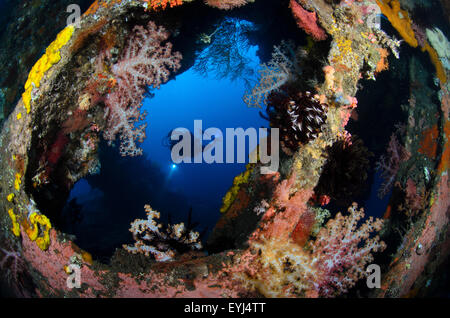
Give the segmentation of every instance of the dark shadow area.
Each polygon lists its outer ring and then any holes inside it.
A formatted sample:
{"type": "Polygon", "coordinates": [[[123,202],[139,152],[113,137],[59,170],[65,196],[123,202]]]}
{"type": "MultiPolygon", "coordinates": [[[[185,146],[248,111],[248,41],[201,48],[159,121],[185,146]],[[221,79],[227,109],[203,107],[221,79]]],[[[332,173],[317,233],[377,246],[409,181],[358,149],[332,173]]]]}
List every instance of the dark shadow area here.
{"type": "MultiPolygon", "coordinates": [[[[115,249],[133,242],[132,237],[129,231],[130,223],[136,219],[145,219],[144,205],[150,203],[155,210],[167,210],[168,202],[170,202],[170,212],[161,215],[160,223],[167,223],[170,216],[172,222],[176,223],[186,221],[190,207],[186,204],[187,200],[183,195],[166,187],[167,177],[158,166],[144,156],[132,158],[125,158],[120,156],[116,149],[102,143],[100,150],[100,158],[102,165],[100,173],[81,180],[75,185],[61,216],[60,222],[61,230],[65,232],[76,236],[75,243],[105,263],[113,253],[115,249]]],[[[194,210],[192,219],[196,219],[194,210]]]]}

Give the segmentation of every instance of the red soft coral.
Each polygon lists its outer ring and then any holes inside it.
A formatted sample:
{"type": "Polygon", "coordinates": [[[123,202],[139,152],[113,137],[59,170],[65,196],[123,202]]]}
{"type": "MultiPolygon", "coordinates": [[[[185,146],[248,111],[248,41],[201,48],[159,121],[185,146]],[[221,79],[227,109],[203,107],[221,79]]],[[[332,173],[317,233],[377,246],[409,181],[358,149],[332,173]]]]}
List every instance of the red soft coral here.
{"type": "Polygon", "coordinates": [[[325,32],[317,23],[317,17],[315,12],[310,12],[306,10],[299,4],[294,0],[290,0],[290,6],[293,15],[299,27],[303,29],[306,33],[310,35],[316,40],[324,40],[327,38],[327,34],[325,32]]]}
{"type": "Polygon", "coordinates": [[[412,179],[408,179],[406,183],[405,192],[406,196],[405,197],[407,207],[409,208],[411,212],[410,213],[414,214],[416,213],[423,208],[426,201],[426,197],[423,189],[419,192],[416,185],[412,179]]]}

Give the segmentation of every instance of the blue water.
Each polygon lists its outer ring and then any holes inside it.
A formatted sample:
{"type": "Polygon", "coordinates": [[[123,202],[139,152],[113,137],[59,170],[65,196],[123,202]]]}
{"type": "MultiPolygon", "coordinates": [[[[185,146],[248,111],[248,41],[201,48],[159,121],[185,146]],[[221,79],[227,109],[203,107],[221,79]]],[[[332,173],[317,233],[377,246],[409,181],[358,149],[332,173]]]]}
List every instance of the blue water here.
{"type": "MultiPolygon", "coordinates": [[[[161,142],[173,128],[183,127],[194,133],[194,120],[201,120],[203,130],[213,127],[220,129],[224,136],[224,146],[226,141],[225,136],[226,128],[236,128],[241,127],[245,130],[250,127],[257,129],[263,126],[269,126],[267,122],[259,116],[259,109],[248,108],[242,99],[246,89],[243,80],[216,79],[212,73],[208,78],[203,77],[193,70],[189,70],[163,86],[155,92],[155,97],[144,101],[143,109],[148,111],[148,122],[147,137],[142,146],[146,154],[164,170],[167,175],[167,182],[164,186],[181,193],[189,198],[189,204],[193,206],[194,214],[202,215],[202,221],[212,225],[218,220],[221,203],[221,199],[231,185],[234,177],[245,170],[245,163],[222,164],[194,163],[180,163],[174,169],[169,149],[163,146],[161,142]]],[[[247,54],[257,66],[259,61],[256,55],[256,47],[253,47],[247,54]]],[[[226,155],[226,149],[224,149],[224,158],[226,155]]]]}
{"type": "Polygon", "coordinates": [[[380,172],[376,171],[374,175],[373,182],[371,186],[369,199],[365,200],[363,205],[364,207],[366,217],[371,216],[381,218],[379,217],[383,217],[390,199],[392,193],[392,189],[382,198],[378,198],[378,192],[384,180],[383,179],[380,172]]]}
{"type": "MultiPolygon", "coordinates": [[[[194,132],[194,120],[201,120],[203,130],[214,127],[220,129],[224,136],[224,159],[226,155],[226,128],[252,128],[268,127],[268,122],[259,115],[259,109],[250,108],[241,100],[247,88],[244,80],[217,79],[213,72],[205,78],[192,68],[152,92],[155,96],[144,99],[142,109],[148,112],[146,133],[147,137],[141,146],[144,152],[143,158],[120,158],[117,148],[108,148],[100,154],[102,167],[100,175],[83,179],[76,183],[70,195],[69,202],[74,199],[80,206],[68,213],[66,207],[66,215],[76,215],[68,217],[65,231],[77,236],[76,242],[83,248],[97,253],[104,254],[130,241],[129,225],[134,219],[145,218],[144,204],[149,204],[154,208],[161,212],[161,221],[166,223],[169,213],[173,223],[186,221],[188,209],[192,207],[192,220],[200,224],[198,230],[207,230],[204,239],[220,217],[220,209],[223,197],[232,184],[234,177],[244,171],[250,149],[246,151],[246,163],[237,163],[209,164],[204,162],[196,164],[181,163],[174,166],[171,157],[170,148],[163,146],[162,141],[172,129],[183,127],[194,132]],[[75,223],[74,219],[79,218],[75,223]]],[[[260,61],[256,55],[257,47],[252,47],[247,53],[256,71],[260,61]]]]}

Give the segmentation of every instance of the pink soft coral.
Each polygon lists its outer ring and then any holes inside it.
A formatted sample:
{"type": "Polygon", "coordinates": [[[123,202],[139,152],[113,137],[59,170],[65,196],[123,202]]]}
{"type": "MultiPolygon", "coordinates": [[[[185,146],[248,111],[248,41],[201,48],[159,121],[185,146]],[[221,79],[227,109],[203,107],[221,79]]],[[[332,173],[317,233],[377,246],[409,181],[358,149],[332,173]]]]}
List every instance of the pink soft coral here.
{"type": "MultiPolygon", "coordinates": [[[[320,230],[315,240],[305,244],[314,222],[322,222],[309,211],[302,211],[291,237],[275,236],[266,230],[257,237],[253,238],[250,242],[259,258],[259,262],[252,261],[249,265],[246,273],[255,284],[255,288],[265,296],[278,297],[304,296],[309,297],[334,297],[347,292],[355,285],[357,281],[365,276],[366,266],[373,261],[372,253],[385,250],[385,243],[380,241],[379,236],[372,236],[372,233],[380,231],[384,220],[374,220],[371,216],[364,224],[359,223],[364,217],[364,209],[358,209],[355,202],[348,210],[350,214],[344,217],[340,212],[320,230]]],[[[286,212],[280,211],[276,215],[282,215],[286,212]]],[[[281,194],[286,198],[287,192],[281,194]]],[[[282,199],[278,202],[287,202],[282,199]]]]}
{"type": "Polygon", "coordinates": [[[253,239],[263,238],[268,239],[277,239],[286,240],[294,229],[299,219],[307,210],[307,201],[311,198],[313,191],[309,189],[304,189],[297,191],[291,195],[291,192],[294,187],[297,174],[293,173],[290,178],[282,181],[275,190],[273,203],[267,210],[262,219],[261,228],[253,234],[253,239]]]}
{"type": "Polygon", "coordinates": [[[181,54],[171,52],[172,47],[171,42],[162,47],[160,43],[168,39],[169,33],[162,27],[157,28],[156,24],[150,21],[147,27],[137,26],[133,29],[133,36],[129,41],[120,60],[111,69],[117,80],[117,86],[114,91],[107,95],[105,102],[107,108],[108,124],[104,135],[107,140],[111,142],[120,134],[121,145],[120,152],[123,156],[134,156],[142,154],[142,150],[137,147],[136,142],[142,142],[145,137],[146,124],[136,127],[135,123],[144,119],[145,115],[140,112],[141,105],[147,85],[157,89],[162,84],[168,80],[170,73],[169,69],[174,71],[178,70],[180,66],[181,54]]]}
{"type": "Polygon", "coordinates": [[[377,232],[381,230],[384,221],[376,218],[375,222],[371,216],[365,223],[358,227],[358,223],[364,216],[364,209],[357,210],[358,204],[354,203],[348,210],[350,215],[344,216],[339,212],[334,219],[329,220],[325,227],[321,229],[315,241],[311,243],[312,257],[319,278],[314,284],[318,290],[319,295],[327,297],[334,296],[338,294],[346,293],[360,279],[365,275],[365,266],[374,260],[371,252],[381,251],[385,249],[385,243],[379,240],[378,236],[369,239],[371,232],[377,232]]]}
{"type": "Polygon", "coordinates": [[[406,161],[410,158],[411,154],[400,144],[395,134],[392,134],[390,140],[389,145],[387,149],[387,155],[382,155],[377,165],[377,170],[379,170],[384,180],[384,182],[380,188],[378,194],[380,198],[384,197],[391,189],[393,185],[398,171],[400,167],[400,163],[406,161]]]}

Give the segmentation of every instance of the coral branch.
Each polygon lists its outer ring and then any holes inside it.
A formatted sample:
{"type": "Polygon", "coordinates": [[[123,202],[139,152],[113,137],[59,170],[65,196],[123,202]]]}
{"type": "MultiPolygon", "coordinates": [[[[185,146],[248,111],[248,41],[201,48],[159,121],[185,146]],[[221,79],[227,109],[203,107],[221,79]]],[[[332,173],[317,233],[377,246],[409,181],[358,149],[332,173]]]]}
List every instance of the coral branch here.
{"type": "Polygon", "coordinates": [[[280,46],[274,46],[274,51],[272,54],[272,59],[267,63],[262,64],[259,73],[259,82],[252,88],[251,92],[246,92],[243,99],[248,107],[256,107],[261,108],[261,105],[265,105],[268,96],[271,92],[276,91],[293,77],[293,72],[299,73],[296,58],[292,47],[289,43],[283,42],[280,46]]]}
{"type": "Polygon", "coordinates": [[[124,249],[133,254],[141,253],[147,256],[153,255],[156,260],[162,262],[172,260],[177,253],[177,249],[198,250],[202,248],[199,238],[199,233],[191,230],[189,224],[187,227],[182,223],[172,225],[168,225],[166,231],[161,231],[162,225],[157,223],[154,219],[159,219],[160,213],[152,209],[149,204],[144,206],[147,216],[147,220],[138,219],[131,223],[130,233],[133,232],[133,237],[136,242],[133,246],[129,245],[123,245],[124,249]]]}
{"type": "Polygon", "coordinates": [[[137,147],[136,142],[142,142],[145,137],[145,124],[136,128],[135,123],[144,119],[145,115],[140,113],[140,108],[147,85],[157,89],[162,84],[168,80],[170,73],[169,69],[175,72],[180,67],[181,53],[171,53],[172,46],[169,42],[165,46],[161,46],[161,42],[166,41],[170,34],[162,27],[158,28],[151,20],[147,27],[137,26],[132,30],[134,34],[130,40],[119,62],[112,66],[112,70],[117,80],[117,87],[113,92],[107,95],[105,102],[107,107],[108,125],[104,138],[111,142],[120,134],[121,143],[120,152],[123,156],[134,156],[142,154],[142,150],[137,147]]]}
{"type": "Polygon", "coordinates": [[[172,7],[178,6],[183,4],[183,1],[181,0],[144,0],[144,2],[146,2],[148,7],[153,10],[157,10],[160,9],[165,10],[167,6],[172,7]]]}

